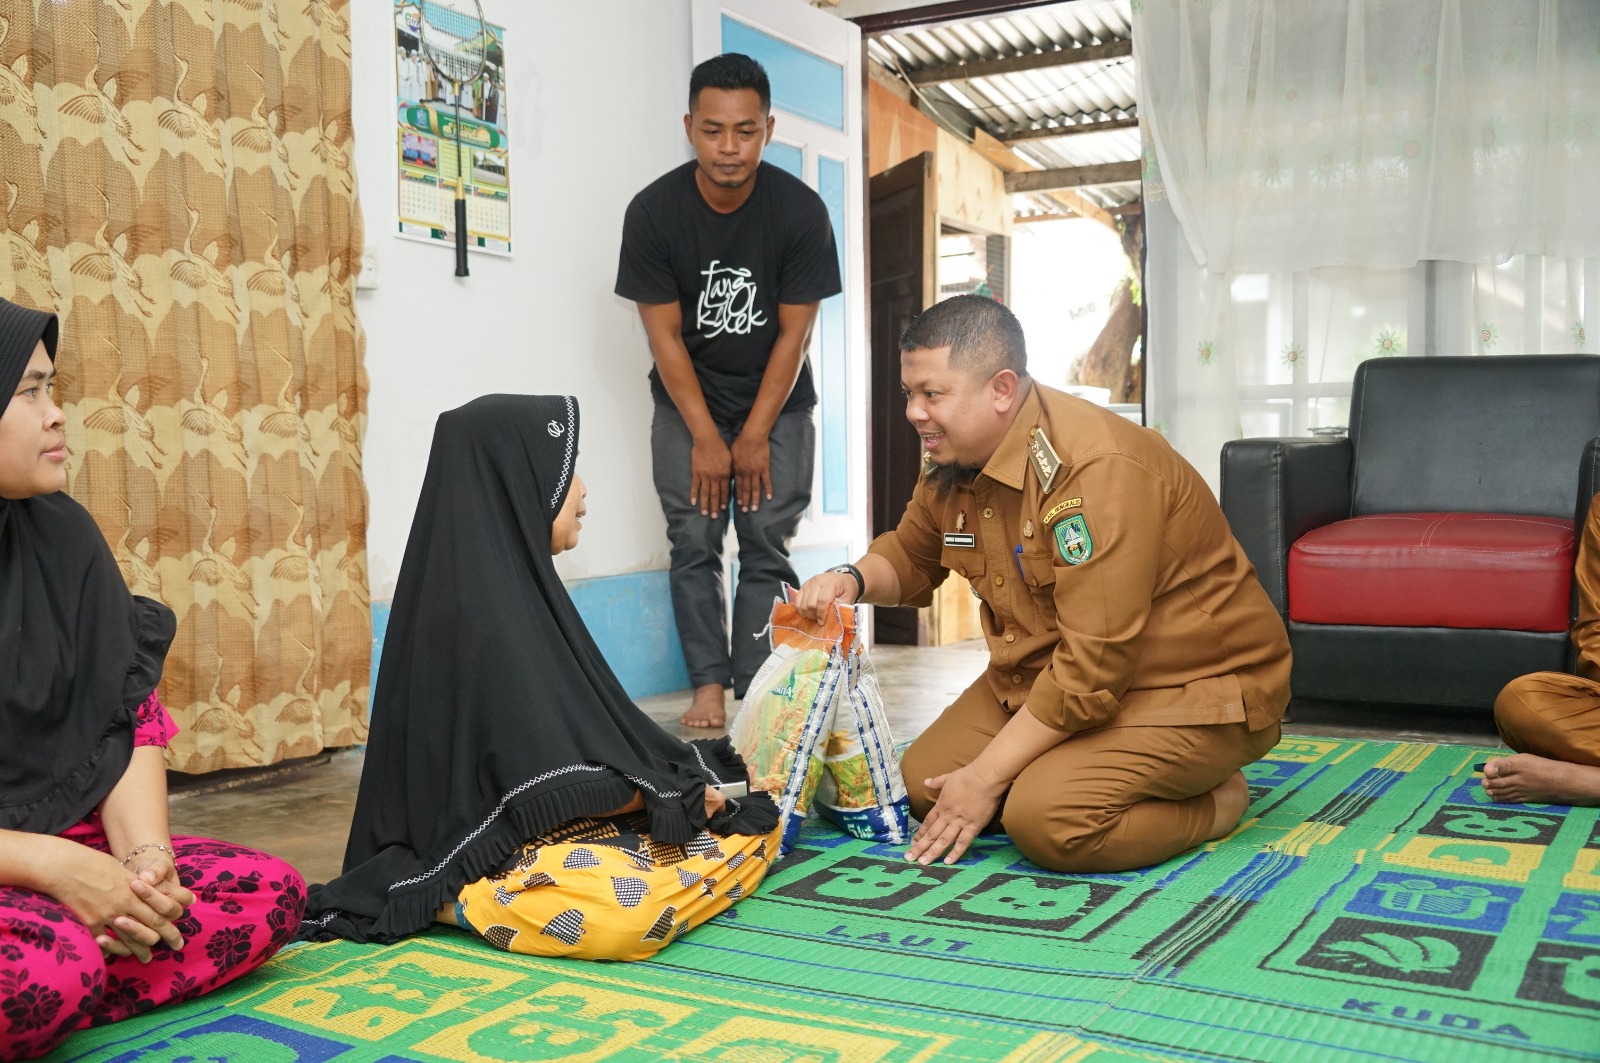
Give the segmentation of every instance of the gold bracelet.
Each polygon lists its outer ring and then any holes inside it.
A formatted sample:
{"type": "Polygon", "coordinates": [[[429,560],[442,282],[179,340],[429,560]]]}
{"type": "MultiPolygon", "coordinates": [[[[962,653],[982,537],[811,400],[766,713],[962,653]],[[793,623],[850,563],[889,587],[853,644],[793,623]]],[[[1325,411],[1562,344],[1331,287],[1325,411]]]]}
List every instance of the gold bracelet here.
{"type": "Polygon", "coordinates": [[[175,854],[169,845],[161,843],[147,843],[134,847],[121,861],[122,866],[126,866],[134,857],[145,851],[152,849],[164,852],[175,862],[175,854]]]}

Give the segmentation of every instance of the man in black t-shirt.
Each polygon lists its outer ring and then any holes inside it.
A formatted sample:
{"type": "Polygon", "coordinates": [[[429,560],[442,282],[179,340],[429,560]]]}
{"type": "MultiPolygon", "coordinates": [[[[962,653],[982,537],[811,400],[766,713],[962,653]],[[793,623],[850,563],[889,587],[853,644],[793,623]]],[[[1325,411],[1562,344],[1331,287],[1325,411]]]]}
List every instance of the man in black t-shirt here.
{"type": "Polygon", "coordinates": [[[805,183],[760,159],[773,131],[768,78],[759,63],[733,52],[705,61],[692,72],[685,129],[697,158],[656,180],[633,199],[626,213],[615,294],[637,302],[654,362],[650,378],[655,407],[652,429],[653,471],[671,542],[671,585],[676,621],[695,698],[682,723],[715,728],[725,723],[725,686],[739,699],[767,652],[759,638],[781,582],[797,582],[787,548],[810,501],[814,462],[816,393],[806,351],[821,300],[841,291],[837,248],[824,203],[805,183]],[[739,576],[733,611],[732,654],[727,626],[722,548],[731,514],[739,545],[739,576]]]}

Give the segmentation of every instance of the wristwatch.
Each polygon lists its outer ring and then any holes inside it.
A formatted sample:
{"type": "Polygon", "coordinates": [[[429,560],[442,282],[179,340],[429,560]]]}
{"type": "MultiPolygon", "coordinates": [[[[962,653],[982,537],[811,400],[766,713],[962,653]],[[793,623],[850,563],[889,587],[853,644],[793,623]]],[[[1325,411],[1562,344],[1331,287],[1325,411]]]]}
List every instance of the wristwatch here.
{"type": "Polygon", "coordinates": [[[828,569],[829,572],[847,574],[854,578],[857,588],[857,593],[855,601],[859,603],[864,593],[864,579],[858,568],[854,564],[845,563],[828,569]]]}

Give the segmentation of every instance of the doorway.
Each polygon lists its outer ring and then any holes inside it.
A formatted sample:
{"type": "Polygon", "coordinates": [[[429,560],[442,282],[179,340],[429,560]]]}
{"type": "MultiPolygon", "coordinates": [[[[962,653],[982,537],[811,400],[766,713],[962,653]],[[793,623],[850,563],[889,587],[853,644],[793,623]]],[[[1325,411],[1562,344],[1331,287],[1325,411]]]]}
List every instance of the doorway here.
{"type": "MultiPolygon", "coordinates": [[[[897,524],[920,474],[920,446],[904,417],[898,375],[898,337],[912,317],[940,298],[969,293],[997,298],[1016,312],[1028,337],[1032,375],[1049,386],[1069,390],[1142,423],[1142,184],[1129,0],[1045,4],[999,0],[965,0],[852,18],[863,31],[863,66],[866,71],[871,368],[871,532],[876,535],[897,524]]],[[[937,645],[980,635],[976,604],[963,579],[943,586],[929,610],[877,610],[877,641],[937,645]]],[[[838,13],[850,17],[852,4],[844,0],[838,13]]]]}

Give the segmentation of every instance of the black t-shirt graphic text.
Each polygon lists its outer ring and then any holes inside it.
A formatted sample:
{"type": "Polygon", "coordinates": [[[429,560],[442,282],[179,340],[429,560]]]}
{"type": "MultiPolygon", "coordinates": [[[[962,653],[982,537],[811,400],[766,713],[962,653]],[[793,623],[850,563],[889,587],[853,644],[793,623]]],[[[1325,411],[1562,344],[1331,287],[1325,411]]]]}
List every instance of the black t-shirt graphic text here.
{"type": "MultiPolygon", "coordinates": [[[[842,291],[835,239],[824,203],[814,191],[788,173],[766,162],[760,165],[750,197],[738,210],[723,215],[708,206],[695,183],[696,163],[690,162],[665,174],[634,197],[626,212],[615,293],[645,305],[678,301],[683,317],[683,339],[713,419],[731,426],[743,420],[753,404],[778,334],[778,305],[815,303],[842,291]]],[[[807,358],[782,412],[811,409],[817,399],[807,358]]],[[[660,401],[671,401],[654,367],[649,374],[653,393],[660,401]]]]}

